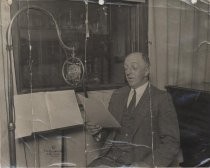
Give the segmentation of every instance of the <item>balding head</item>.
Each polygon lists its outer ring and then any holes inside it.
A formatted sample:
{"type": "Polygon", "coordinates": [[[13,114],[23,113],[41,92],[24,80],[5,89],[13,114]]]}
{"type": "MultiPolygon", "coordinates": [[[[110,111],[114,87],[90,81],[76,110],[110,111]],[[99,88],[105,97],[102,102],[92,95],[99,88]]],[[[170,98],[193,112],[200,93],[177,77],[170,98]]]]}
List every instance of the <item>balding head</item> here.
{"type": "Polygon", "coordinates": [[[145,63],[148,67],[150,66],[150,62],[148,56],[140,52],[135,52],[128,54],[126,57],[126,58],[131,56],[134,57],[141,57],[145,63]]]}
{"type": "Polygon", "coordinates": [[[134,52],[134,53],[129,54],[125,59],[124,65],[126,78],[128,82],[128,83],[132,88],[136,88],[142,85],[148,81],[149,69],[149,61],[145,58],[143,54],[138,52],[134,52]]]}

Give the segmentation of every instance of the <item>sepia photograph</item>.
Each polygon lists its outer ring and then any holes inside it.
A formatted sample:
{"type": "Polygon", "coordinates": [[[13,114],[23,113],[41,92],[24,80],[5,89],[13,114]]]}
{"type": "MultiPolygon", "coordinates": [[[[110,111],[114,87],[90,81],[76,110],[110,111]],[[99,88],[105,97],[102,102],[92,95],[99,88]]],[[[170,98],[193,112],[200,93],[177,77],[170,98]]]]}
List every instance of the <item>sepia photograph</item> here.
{"type": "Polygon", "coordinates": [[[115,167],[125,168],[130,167],[210,167],[210,39],[210,0],[0,0],[0,167],[21,168],[41,168],[54,167],[58,168],[71,167],[98,167],[102,168],[115,167]]]}

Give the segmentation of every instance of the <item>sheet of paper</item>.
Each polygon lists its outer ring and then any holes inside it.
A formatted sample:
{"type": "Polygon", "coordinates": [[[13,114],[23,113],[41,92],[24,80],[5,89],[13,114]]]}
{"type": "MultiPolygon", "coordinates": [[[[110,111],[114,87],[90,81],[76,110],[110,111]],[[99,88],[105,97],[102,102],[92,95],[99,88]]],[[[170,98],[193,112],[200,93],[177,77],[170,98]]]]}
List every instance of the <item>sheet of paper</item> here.
{"type": "Polygon", "coordinates": [[[33,120],[33,132],[37,132],[49,130],[51,129],[51,125],[50,120],[48,115],[48,111],[45,100],[45,93],[43,92],[39,92],[37,93],[33,93],[32,96],[32,104],[33,110],[32,114],[33,120]]]}
{"type": "Polygon", "coordinates": [[[41,92],[29,94],[15,95],[14,97],[14,101],[16,116],[16,138],[19,138],[29,136],[34,132],[41,132],[61,128],[69,127],[77,125],[83,125],[83,120],[80,112],[74,90],[67,90],[65,91],[45,92],[41,92]]]}
{"type": "Polygon", "coordinates": [[[98,124],[103,127],[107,128],[116,127],[114,128],[120,127],[120,124],[118,122],[112,115],[108,110],[100,99],[99,99],[92,97],[86,98],[83,96],[79,94],[78,95],[80,101],[83,105],[86,115],[86,120],[87,122],[91,122],[97,124],[98,124]]]}
{"type": "Polygon", "coordinates": [[[46,96],[46,101],[48,109],[48,112],[52,127],[54,129],[62,127],[65,127],[79,125],[83,124],[83,122],[76,98],[74,90],[68,90],[64,91],[48,92],[47,92],[45,96],[46,96]]]}
{"type": "Polygon", "coordinates": [[[14,103],[16,115],[15,114],[16,120],[16,131],[15,129],[16,134],[16,138],[18,138],[26,136],[30,136],[32,131],[32,105],[31,96],[28,94],[25,94],[21,95],[15,95],[14,98],[14,103]]]}

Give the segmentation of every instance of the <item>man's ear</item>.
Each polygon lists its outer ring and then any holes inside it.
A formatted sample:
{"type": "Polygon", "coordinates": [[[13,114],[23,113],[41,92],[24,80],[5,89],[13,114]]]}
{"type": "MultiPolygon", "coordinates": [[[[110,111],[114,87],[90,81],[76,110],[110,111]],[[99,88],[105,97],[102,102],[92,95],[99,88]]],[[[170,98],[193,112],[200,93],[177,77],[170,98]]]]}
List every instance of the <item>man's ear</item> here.
{"type": "Polygon", "coordinates": [[[150,70],[149,72],[149,67],[146,67],[145,70],[145,77],[148,76],[149,76],[150,70]]]}

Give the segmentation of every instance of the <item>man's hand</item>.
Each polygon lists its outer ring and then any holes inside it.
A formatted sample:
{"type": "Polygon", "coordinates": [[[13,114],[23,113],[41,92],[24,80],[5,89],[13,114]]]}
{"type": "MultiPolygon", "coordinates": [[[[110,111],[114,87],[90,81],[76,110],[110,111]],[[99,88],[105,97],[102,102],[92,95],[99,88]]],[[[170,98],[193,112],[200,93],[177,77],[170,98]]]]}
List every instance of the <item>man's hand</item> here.
{"type": "Polygon", "coordinates": [[[88,122],[86,124],[86,128],[88,132],[92,135],[96,135],[97,134],[101,131],[102,127],[99,125],[94,123],[88,122]]]}

